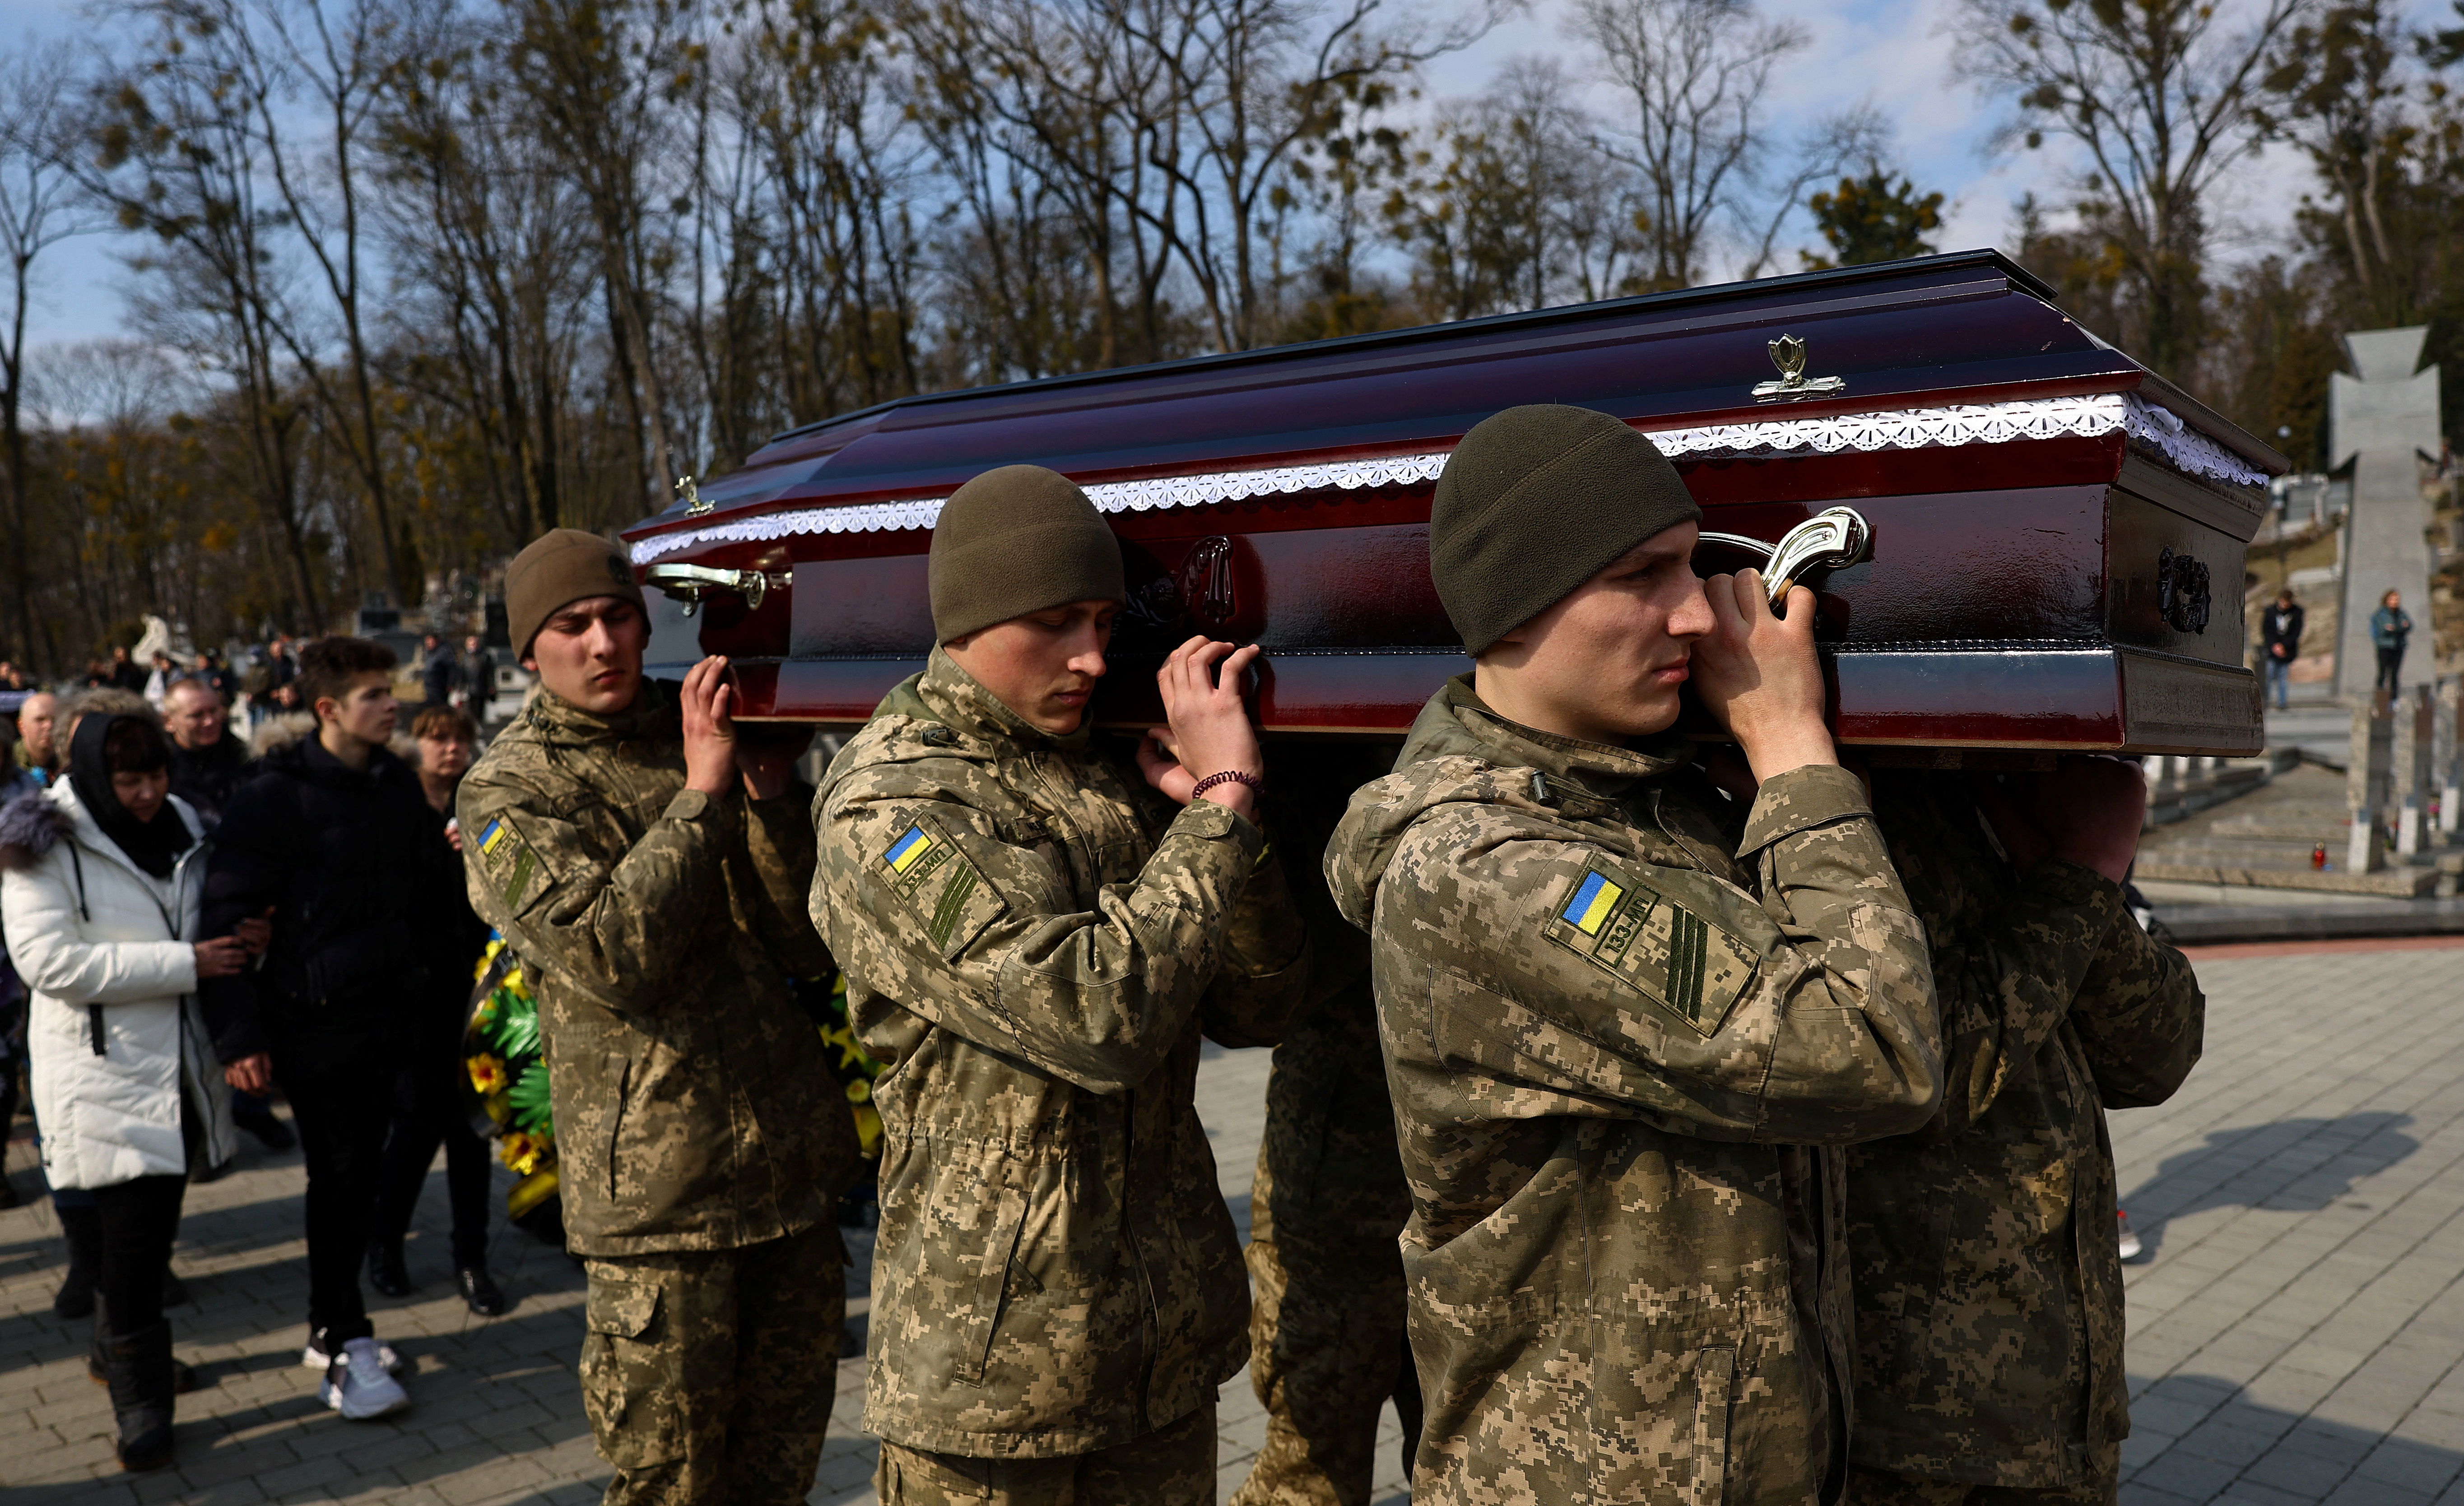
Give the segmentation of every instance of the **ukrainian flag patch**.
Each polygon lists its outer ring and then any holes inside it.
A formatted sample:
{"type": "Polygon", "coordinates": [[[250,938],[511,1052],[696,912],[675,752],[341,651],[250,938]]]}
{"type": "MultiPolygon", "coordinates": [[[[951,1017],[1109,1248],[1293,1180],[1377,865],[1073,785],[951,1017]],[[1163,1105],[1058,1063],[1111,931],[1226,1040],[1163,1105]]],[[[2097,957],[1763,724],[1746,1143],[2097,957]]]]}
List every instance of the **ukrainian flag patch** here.
{"type": "Polygon", "coordinates": [[[1595,870],[1587,873],[1561,913],[1561,918],[1587,935],[1596,936],[1602,926],[1615,911],[1625,891],[1595,870]]]}
{"type": "Polygon", "coordinates": [[[1633,877],[1588,866],[1545,914],[1543,932],[1701,1037],[1713,1034],[1756,972],[1755,951],[1707,920],[1633,877]]]}
{"type": "Polygon", "coordinates": [[[957,843],[929,818],[913,818],[879,854],[879,862],[888,871],[888,885],[910,908],[932,949],[944,957],[954,956],[1005,910],[1004,903],[957,843]]]}
{"type": "Polygon", "coordinates": [[[489,876],[490,884],[499,895],[509,914],[518,916],[548,885],[535,882],[548,877],[545,865],[539,861],[510,816],[501,814],[490,818],[478,832],[474,844],[479,870],[489,876]]]}
{"type": "Polygon", "coordinates": [[[893,872],[903,875],[926,857],[935,845],[933,839],[919,823],[912,826],[882,854],[882,859],[893,872]]]}

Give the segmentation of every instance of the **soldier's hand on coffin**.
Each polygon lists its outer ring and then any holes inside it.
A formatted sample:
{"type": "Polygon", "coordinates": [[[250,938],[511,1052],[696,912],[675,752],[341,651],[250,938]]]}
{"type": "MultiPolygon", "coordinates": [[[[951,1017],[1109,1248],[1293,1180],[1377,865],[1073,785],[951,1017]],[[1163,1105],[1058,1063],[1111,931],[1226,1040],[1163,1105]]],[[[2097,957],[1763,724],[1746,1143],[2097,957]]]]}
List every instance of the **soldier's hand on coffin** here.
{"type": "Polygon", "coordinates": [[[2136,764],[2104,757],[2064,757],[2052,773],[2027,776],[2025,787],[2032,805],[2030,814],[2051,841],[2053,855],[2092,869],[2119,884],[2129,872],[2145,823],[2147,792],[2143,773],[2136,764]]]}
{"type": "Polygon", "coordinates": [[[775,799],[786,792],[793,780],[795,761],[811,746],[812,736],[809,727],[752,723],[733,726],[737,746],[736,758],[748,793],[758,800],[775,799]]]}
{"type": "MultiPolygon", "coordinates": [[[[1174,651],[1157,674],[1158,686],[1170,726],[1152,731],[1137,752],[1141,770],[1150,784],[1184,806],[1193,798],[1198,780],[1228,770],[1260,778],[1264,773],[1263,754],[1244,705],[1242,688],[1245,674],[1260,653],[1255,644],[1239,647],[1199,635],[1174,651]]],[[[1247,784],[1228,779],[1209,789],[1204,797],[1246,817],[1254,814],[1255,796],[1247,784]]]]}
{"type": "Polygon", "coordinates": [[[2138,766],[2111,758],[2064,757],[2053,772],[1973,779],[1979,802],[2015,865],[2025,870],[2051,856],[2089,868],[2118,884],[2127,876],[2145,820],[2145,785],[2138,766]]]}
{"type": "Polygon", "coordinates": [[[1824,721],[1826,694],[1813,636],[1815,596],[1808,588],[1794,587],[1785,599],[1785,617],[1772,614],[1761,574],[1749,569],[1734,576],[1715,575],[1703,582],[1714,620],[1713,631],[1692,646],[1692,678],[1705,708],[1735,736],[1758,781],[1799,767],[1837,765],[1836,750],[1824,721]]]}
{"type": "Polygon", "coordinates": [[[736,788],[739,775],[736,734],[732,719],[735,691],[728,675],[728,661],[722,656],[711,656],[696,664],[686,675],[681,694],[684,752],[687,770],[687,787],[716,799],[736,788]]]}

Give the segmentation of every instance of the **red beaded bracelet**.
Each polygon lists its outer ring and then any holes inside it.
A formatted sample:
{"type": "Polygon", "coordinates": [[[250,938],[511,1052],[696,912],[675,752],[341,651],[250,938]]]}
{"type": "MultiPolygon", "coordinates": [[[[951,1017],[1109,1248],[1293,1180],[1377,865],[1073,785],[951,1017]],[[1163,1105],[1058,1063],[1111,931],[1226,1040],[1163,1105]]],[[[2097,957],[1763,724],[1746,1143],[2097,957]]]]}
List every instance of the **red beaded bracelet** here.
{"type": "Polygon", "coordinates": [[[1201,797],[1212,788],[1226,781],[1242,783],[1255,793],[1263,794],[1263,780],[1260,776],[1234,770],[1225,770],[1206,776],[1196,783],[1191,797],[1193,801],[1201,797]]]}

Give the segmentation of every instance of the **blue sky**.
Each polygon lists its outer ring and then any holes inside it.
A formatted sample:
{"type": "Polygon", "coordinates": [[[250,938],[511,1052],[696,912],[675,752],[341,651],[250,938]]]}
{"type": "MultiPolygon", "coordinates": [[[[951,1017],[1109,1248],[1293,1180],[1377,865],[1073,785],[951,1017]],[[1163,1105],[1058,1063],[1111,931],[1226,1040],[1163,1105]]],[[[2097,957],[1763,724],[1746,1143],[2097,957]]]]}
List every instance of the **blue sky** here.
{"type": "MultiPolygon", "coordinates": [[[[1781,64],[1772,93],[1771,119],[1783,135],[1836,110],[1869,101],[1896,123],[1898,164],[1923,189],[1946,192],[1946,226],[1937,242],[1945,250],[2002,244],[2011,232],[2013,202],[2032,188],[2048,201],[2060,197],[2067,160],[2057,148],[1991,158],[1985,149],[2003,107],[1951,78],[1953,44],[1944,22],[1957,12],[1957,0],[1760,0],[1764,15],[1795,21],[1813,34],[1813,46],[1781,64]]],[[[94,338],[118,333],[125,277],[108,238],[99,237],[57,247],[37,268],[40,281],[30,323],[36,344],[94,338]]],[[[1531,9],[1494,31],[1471,51],[1438,61],[1428,80],[1432,101],[1477,94],[1501,63],[1519,55],[1560,56],[1574,73],[1581,65],[1561,29],[1564,0],[1536,0],[1531,9]]],[[[2280,231],[2308,174],[2298,162],[2279,152],[2242,173],[2220,209],[2221,251],[2232,257],[2264,250],[2280,231]]],[[[0,46],[15,45],[21,37],[72,34],[85,23],[76,0],[0,0],[0,46]]],[[[2445,5],[2429,0],[2419,10],[2445,11],[2445,5]]]]}

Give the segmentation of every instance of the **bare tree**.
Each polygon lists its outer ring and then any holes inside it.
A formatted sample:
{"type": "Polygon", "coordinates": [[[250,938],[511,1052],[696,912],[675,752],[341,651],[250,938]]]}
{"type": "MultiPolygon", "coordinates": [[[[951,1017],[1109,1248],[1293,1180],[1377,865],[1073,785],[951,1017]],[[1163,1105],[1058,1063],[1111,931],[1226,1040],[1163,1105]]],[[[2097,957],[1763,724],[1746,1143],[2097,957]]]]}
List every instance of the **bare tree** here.
{"type": "Polygon", "coordinates": [[[2086,217],[2102,228],[2123,263],[2145,322],[2137,343],[2157,370],[2178,375],[2195,357],[2211,191],[2261,139],[2261,81],[2270,54],[2317,6],[2313,0],[1964,0],[1958,66],[1965,76],[2013,97],[2018,113],[2010,132],[2031,148],[2057,135],[2077,142],[2086,157],[2080,193],[2086,217]]]}
{"type": "Polygon", "coordinates": [[[2413,147],[2423,128],[2409,97],[2417,80],[2406,59],[2408,38],[2383,0],[2363,0],[2328,9],[2315,23],[2296,26],[2280,48],[2266,77],[2262,122],[2279,139],[2291,141],[2309,158],[2324,185],[2360,302],[2373,325],[2407,323],[2419,312],[2416,299],[2428,267],[2406,246],[2400,207],[2413,147]]]}
{"type": "Polygon", "coordinates": [[[655,221],[664,169],[675,166],[671,111],[691,90],[707,51],[687,26],[688,0],[507,0],[512,26],[504,45],[519,100],[536,115],[533,128],[580,194],[596,235],[607,323],[621,392],[647,445],[656,485],[644,485],[641,495],[653,508],[666,504],[665,488],[679,471],[670,426],[672,418],[656,338],[661,290],[673,268],[673,249],[655,221]]]}
{"type": "Polygon", "coordinates": [[[1715,223],[1725,214],[1741,214],[1768,147],[1763,119],[1773,70],[1780,60],[1807,47],[1811,37],[1800,26],[1758,20],[1748,0],[1577,0],[1569,26],[1596,55],[1602,76],[1626,95],[1630,123],[1600,140],[1600,150],[1639,173],[1644,190],[1643,225],[1649,269],[1639,280],[1644,289],[1690,287],[1704,276],[1715,223]]]}
{"type": "Polygon", "coordinates": [[[1750,250],[1736,273],[1747,280],[1770,274],[1777,259],[1779,238],[1790,220],[1807,205],[1809,190],[1858,164],[1876,164],[1884,156],[1892,136],[1888,122],[1871,106],[1860,106],[1815,120],[1791,148],[1785,176],[1775,174],[1760,186],[1764,207],[1758,229],[1751,229],[1750,250]]]}
{"type": "MultiPolygon", "coordinates": [[[[11,611],[21,656],[34,651],[35,622],[29,587],[30,485],[24,418],[26,400],[26,342],[34,261],[49,248],[92,227],[77,211],[76,182],[65,158],[74,149],[72,94],[78,72],[74,53],[65,43],[29,44],[0,69],[0,254],[7,262],[8,320],[5,338],[0,340],[0,444],[4,444],[9,484],[11,611]]],[[[55,663],[55,645],[45,643],[45,663],[55,663]]]]}
{"type": "Polygon", "coordinates": [[[273,197],[254,110],[214,47],[216,16],[169,0],[161,0],[133,12],[150,31],[138,58],[101,84],[92,125],[94,156],[78,162],[82,186],[147,243],[129,262],[151,278],[132,303],[139,324],[151,335],[188,353],[201,370],[225,376],[232,384],[249,474],[242,480],[280,535],[294,569],[295,604],[304,622],[321,622],[325,591],[311,547],[311,519],[298,484],[305,406],[287,362],[296,338],[279,326],[286,304],[283,216],[273,197]]]}

